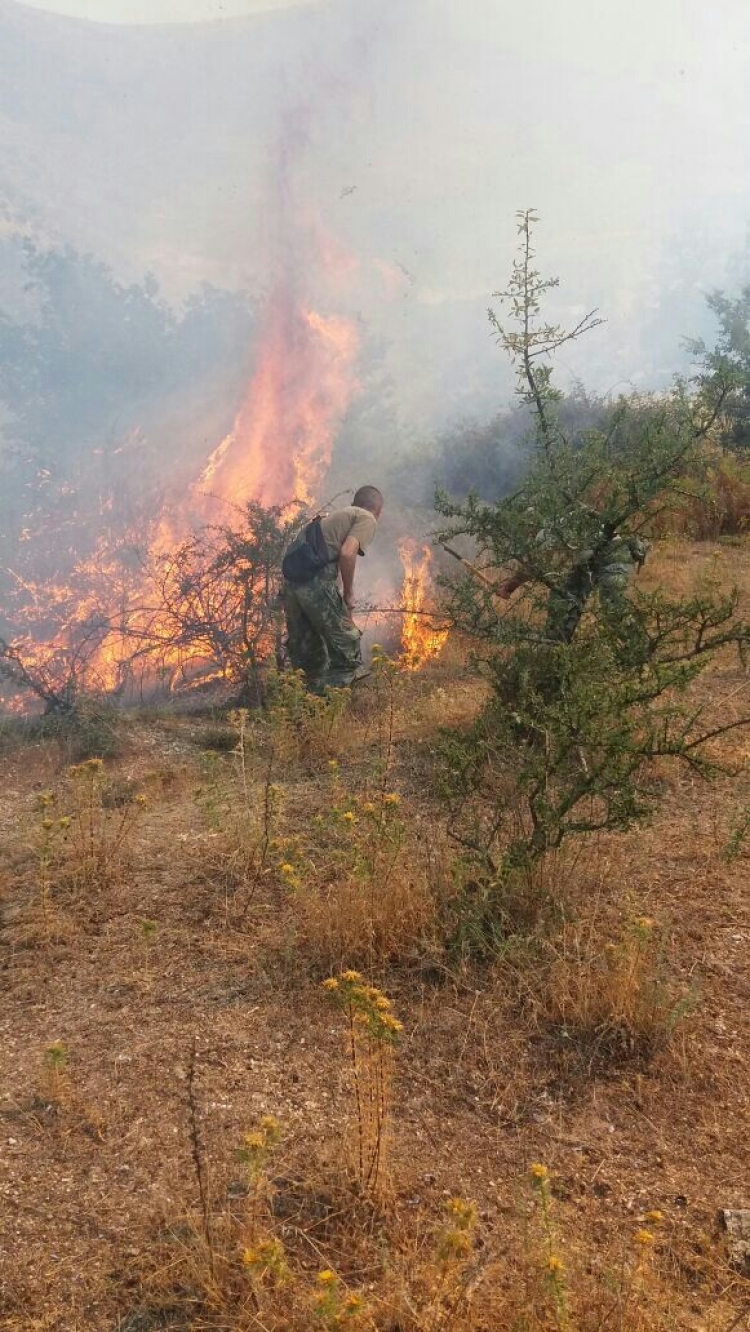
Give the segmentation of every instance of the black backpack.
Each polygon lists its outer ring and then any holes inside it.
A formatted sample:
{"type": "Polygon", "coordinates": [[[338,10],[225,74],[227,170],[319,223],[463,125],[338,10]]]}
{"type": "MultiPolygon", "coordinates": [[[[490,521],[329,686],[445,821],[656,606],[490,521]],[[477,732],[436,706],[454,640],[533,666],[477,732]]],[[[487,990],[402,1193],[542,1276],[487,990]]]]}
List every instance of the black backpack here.
{"type": "Polygon", "coordinates": [[[337,557],[331,558],[322,530],[320,517],[316,517],[305,529],[303,533],[295,540],[284,555],[281,567],[284,578],[289,583],[299,585],[308,583],[329,564],[336,562],[337,557]]]}

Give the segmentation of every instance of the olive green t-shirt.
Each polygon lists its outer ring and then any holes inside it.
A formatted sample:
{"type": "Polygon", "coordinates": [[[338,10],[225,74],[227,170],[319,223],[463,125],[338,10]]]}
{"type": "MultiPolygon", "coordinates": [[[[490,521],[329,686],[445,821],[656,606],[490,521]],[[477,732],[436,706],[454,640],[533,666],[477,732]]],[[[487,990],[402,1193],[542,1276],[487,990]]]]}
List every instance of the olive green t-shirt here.
{"type": "Polygon", "coordinates": [[[377,522],[373,514],[362,508],[351,505],[335,511],[321,520],[321,529],[332,559],[337,557],[345,540],[352,534],[358,541],[361,555],[369,547],[376,533],[377,522]]]}

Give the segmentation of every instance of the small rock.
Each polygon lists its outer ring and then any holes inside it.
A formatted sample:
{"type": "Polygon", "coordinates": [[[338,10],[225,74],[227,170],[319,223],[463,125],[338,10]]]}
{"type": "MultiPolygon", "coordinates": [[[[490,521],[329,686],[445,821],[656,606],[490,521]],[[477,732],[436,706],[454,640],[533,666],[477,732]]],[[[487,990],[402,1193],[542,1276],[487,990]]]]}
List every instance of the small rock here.
{"type": "Polygon", "coordinates": [[[729,1257],[731,1264],[746,1276],[750,1276],[750,1208],[743,1209],[723,1209],[720,1214],[721,1223],[727,1234],[729,1257]]]}

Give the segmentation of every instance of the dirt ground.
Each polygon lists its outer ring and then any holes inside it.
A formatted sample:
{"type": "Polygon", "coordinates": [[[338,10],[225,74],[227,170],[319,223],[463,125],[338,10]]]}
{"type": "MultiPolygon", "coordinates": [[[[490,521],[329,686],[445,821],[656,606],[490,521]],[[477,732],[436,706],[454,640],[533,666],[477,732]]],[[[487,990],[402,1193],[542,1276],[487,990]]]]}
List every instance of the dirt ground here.
{"type": "MultiPolygon", "coordinates": [[[[281,1173],[289,1179],[335,1171],[347,1108],[340,1022],[320,992],[323,973],[295,951],[290,905],[277,886],[257,892],[242,920],[205,868],[211,837],[194,796],[201,779],[202,719],[169,716],[129,721],[125,752],[107,764],[108,774],[140,784],[155,771],[125,874],[86,894],[52,887],[48,930],[40,922],[36,842],[38,794],[61,783],[61,753],[51,740],[4,746],[0,796],[0,1328],[89,1332],[157,1326],[133,1319],[140,1300],[133,1277],[160,1231],[199,1208],[191,1114],[218,1200],[231,1195],[237,1179],[236,1147],[261,1114],[274,1114],[284,1127],[281,1173]],[[58,1041],[70,1054],[57,1084],[46,1053],[58,1041]]],[[[749,1206],[750,912],[747,893],[748,851],[729,864],[723,853],[734,822],[750,799],[750,777],[746,771],[708,785],[692,775],[666,776],[664,805],[651,824],[627,835],[603,837],[559,866],[569,903],[608,921],[627,908],[660,921],[674,993],[689,995],[689,1008],[666,1049],[650,1061],[626,1060],[587,1070],[517,997],[504,968],[394,964],[370,978],[386,989],[404,1026],[395,1080],[392,1206],[405,1216],[435,1213],[448,1193],[476,1200],[482,1248],[499,1265],[512,1250],[528,1163],[542,1160],[552,1173],[560,1230],[591,1266],[627,1243],[646,1212],[661,1211],[657,1263],[674,1292],[674,1328],[728,1329],[749,1298],[748,1283],[724,1264],[718,1210],[749,1206]]],[[[395,784],[426,841],[441,817],[438,801],[425,788],[415,754],[447,719],[470,715],[480,697],[474,685],[449,665],[414,680],[397,728],[395,784]]],[[[712,709],[750,711],[750,675],[729,659],[698,685],[712,709]]],[[[731,575],[747,576],[750,552],[717,550],[701,559],[731,562],[731,575]]],[[[724,755],[737,764],[750,749],[750,732],[725,742],[724,755]]],[[[314,1268],[332,1261],[310,1235],[308,1259],[314,1268]]],[[[289,776],[301,805],[315,774],[289,776]]],[[[676,582],[688,549],[662,557],[676,582]]]]}

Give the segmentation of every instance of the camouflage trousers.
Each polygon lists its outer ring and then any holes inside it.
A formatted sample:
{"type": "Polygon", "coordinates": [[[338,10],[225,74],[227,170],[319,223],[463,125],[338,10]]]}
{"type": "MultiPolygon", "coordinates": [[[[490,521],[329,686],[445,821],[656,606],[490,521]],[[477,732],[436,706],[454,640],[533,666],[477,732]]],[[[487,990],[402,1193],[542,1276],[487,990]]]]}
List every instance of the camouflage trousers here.
{"type": "Polygon", "coordinates": [[[597,589],[603,611],[613,624],[625,617],[627,606],[627,587],[633,572],[633,564],[612,561],[595,572],[585,565],[574,568],[559,588],[551,592],[548,600],[546,633],[551,639],[568,643],[572,640],[590,597],[597,589]]]}
{"type": "Polygon", "coordinates": [[[308,687],[318,693],[327,687],[341,687],[350,684],[362,664],[361,632],[352,619],[338,586],[336,566],[330,566],[305,585],[284,583],[282,597],[287,628],[287,647],[293,668],[304,672],[308,687]]]}

